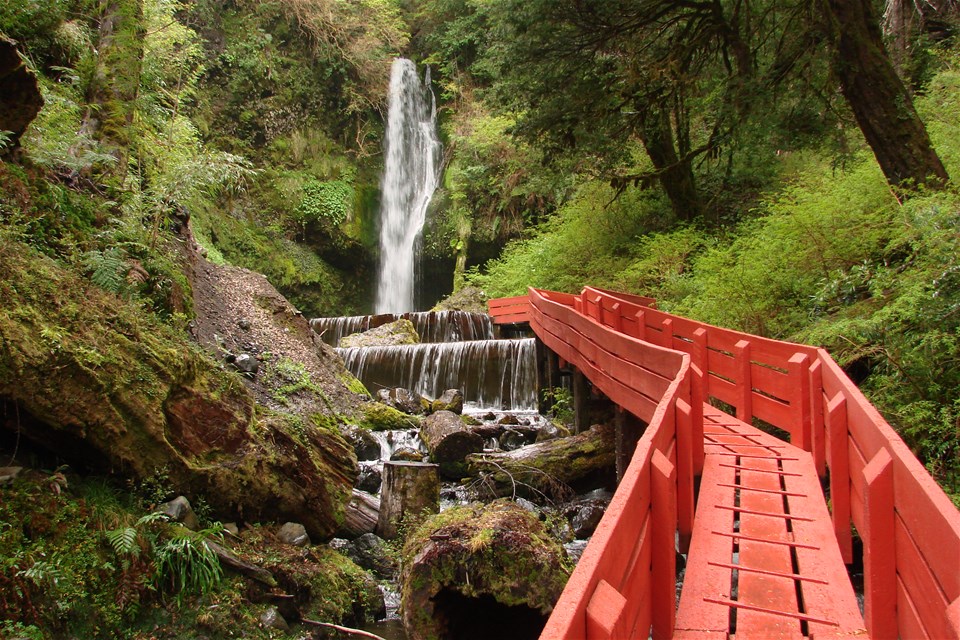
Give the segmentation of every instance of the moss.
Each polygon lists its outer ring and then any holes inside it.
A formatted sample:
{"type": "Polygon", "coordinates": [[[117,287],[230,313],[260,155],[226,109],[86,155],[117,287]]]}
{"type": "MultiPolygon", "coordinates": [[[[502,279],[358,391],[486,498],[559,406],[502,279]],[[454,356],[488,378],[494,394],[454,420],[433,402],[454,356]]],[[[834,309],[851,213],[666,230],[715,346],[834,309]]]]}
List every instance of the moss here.
{"type": "Polygon", "coordinates": [[[338,376],[341,382],[346,386],[348,390],[356,394],[368,397],[372,397],[369,391],[363,383],[351,373],[348,370],[338,376]]]}
{"type": "Polygon", "coordinates": [[[486,505],[480,504],[453,507],[426,520],[408,536],[403,548],[402,607],[405,625],[416,630],[419,638],[441,635],[437,626],[443,623],[437,615],[433,598],[446,589],[455,591],[467,597],[491,596],[504,606],[525,606],[546,613],[550,612],[565,584],[570,571],[564,551],[557,541],[551,538],[535,515],[507,500],[500,500],[486,505]]]}
{"type": "Polygon", "coordinates": [[[362,412],[356,419],[357,426],[374,431],[397,430],[420,428],[420,418],[416,416],[411,416],[385,404],[377,402],[364,402],[362,406],[362,412]]]}

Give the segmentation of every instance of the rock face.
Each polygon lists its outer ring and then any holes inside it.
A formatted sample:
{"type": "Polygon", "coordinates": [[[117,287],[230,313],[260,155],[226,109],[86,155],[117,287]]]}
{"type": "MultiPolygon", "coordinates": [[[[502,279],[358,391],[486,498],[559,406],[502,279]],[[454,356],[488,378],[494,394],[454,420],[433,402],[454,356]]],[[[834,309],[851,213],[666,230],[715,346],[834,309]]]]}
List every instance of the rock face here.
{"type": "Polygon", "coordinates": [[[39,112],[44,103],[36,78],[27,68],[18,54],[15,41],[0,36],[0,131],[12,132],[12,147],[18,146],[20,137],[39,112]]]}
{"type": "MultiPolygon", "coordinates": [[[[0,404],[17,403],[23,423],[22,434],[65,459],[143,479],[165,467],[172,485],[185,495],[204,496],[220,519],[299,521],[316,541],[331,537],[342,522],[357,468],[353,451],[336,430],[312,413],[298,420],[288,414],[255,414],[252,393],[238,375],[226,373],[175,330],[141,313],[139,309],[60,268],[55,262],[18,243],[0,243],[0,344],[0,404]]],[[[0,428],[15,428],[6,421],[0,421],[0,428]]]]}
{"type": "Polygon", "coordinates": [[[420,337],[411,321],[402,318],[393,322],[385,324],[362,333],[352,334],[341,339],[339,344],[340,348],[389,346],[416,344],[420,342],[420,337]]]}
{"type": "Polygon", "coordinates": [[[465,459],[467,455],[483,451],[483,438],[475,433],[454,413],[447,411],[440,411],[427,417],[424,421],[420,432],[421,438],[430,452],[431,461],[440,465],[440,472],[446,477],[453,479],[460,479],[466,471],[465,459]]]}
{"type": "Polygon", "coordinates": [[[487,481],[483,485],[498,495],[511,495],[514,491],[532,499],[545,496],[561,499],[568,497],[576,491],[614,484],[615,447],[613,426],[594,425],[589,431],[573,436],[550,440],[505,453],[474,454],[467,457],[468,469],[471,475],[484,475],[487,481]]]}
{"type": "Polygon", "coordinates": [[[509,501],[501,500],[487,505],[477,504],[451,508],[428,520],[409,536],[404,548],[403,572],[401,577],[402,619],[411,640],[433,638],[537,638],[568,577],[563,548],[547,534],[537,517],[509,501]]]}

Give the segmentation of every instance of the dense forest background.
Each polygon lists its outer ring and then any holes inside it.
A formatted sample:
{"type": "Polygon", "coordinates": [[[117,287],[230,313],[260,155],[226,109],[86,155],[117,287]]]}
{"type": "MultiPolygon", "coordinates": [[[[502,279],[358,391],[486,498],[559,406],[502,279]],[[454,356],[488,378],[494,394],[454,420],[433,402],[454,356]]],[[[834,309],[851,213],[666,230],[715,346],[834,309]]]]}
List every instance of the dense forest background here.
{"type": "Polygon", "coordinates": [[[400,54],[432,68],[445,153],[444,181],[432,204],[423,246],[426,272],[443,276],[449,289],[475,285],[491,297],[520,294],[529,286],[574,292],[587,284],[657,297],[660,308],[719,325],[827,347],[958,503],[960,499],[960,196],[951,178],[960,175],[960,8],[954,1],[710,0],[680,3],[639,0],[13,0],[0,4],[0,33],[13,41],[38,83],[44,105],[25,132],[0,132],[0,240],[47,257],[176,332],[184,332],[192,317],[190,286],[169,247],[186,219],[208,260],[260,271],[307,316],[366,313],[376,269],[378,186],[389,62],[400,54]]]}

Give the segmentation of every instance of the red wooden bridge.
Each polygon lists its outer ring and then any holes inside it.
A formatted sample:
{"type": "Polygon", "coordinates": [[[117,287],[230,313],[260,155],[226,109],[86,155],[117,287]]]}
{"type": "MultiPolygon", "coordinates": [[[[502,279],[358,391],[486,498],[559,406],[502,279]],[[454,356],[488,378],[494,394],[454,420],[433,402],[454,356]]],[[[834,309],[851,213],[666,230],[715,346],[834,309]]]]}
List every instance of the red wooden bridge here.
{"type": "MultiPolygon", "coordinates": [[[[490,301],[490,313],[496,323],[528,323],[561,365],[588,379],[593,390],[645,424],[612,502],[549,619],[540,640],[631,638],[822,638],[835,637],[960,639],[960,513],[899,437],[824,350],[718,328],[657,310],[652,299],[586,287],[579,296],[531,289],[527,296],[490,301]],[[862,614],[846,568],[857,559],[863,562],[864,590],[862,614]],[[677,550],[687,554],[686,569],[679,595],[676,580],[677,550]],[[854,544],[853,526],[863,545],[854,544]]],[[[574,398],[588,387],[574,384],[574,398]]],[[[618,444],[625,440],[618,421],[618,444]]]]}

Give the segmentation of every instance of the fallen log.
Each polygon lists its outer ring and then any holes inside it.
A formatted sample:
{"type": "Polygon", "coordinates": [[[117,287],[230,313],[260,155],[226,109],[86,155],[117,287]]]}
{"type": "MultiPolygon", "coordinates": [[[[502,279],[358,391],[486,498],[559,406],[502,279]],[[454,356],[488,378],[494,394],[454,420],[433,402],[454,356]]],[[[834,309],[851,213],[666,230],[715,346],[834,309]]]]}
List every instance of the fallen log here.
{"type": "Polygon", "coordinates": [[[462,422],[459,416],[449,411],[439,411],[427,417],[421,425],[420,436],[430,453],[431,461],[440,465],[440,471],[443,476],[452,479],[460,479],[466,472],[465,458],[470,454],[483,451],[483,438],[472,431],[471,427],[462,422]]]}
{"type": "Polygon", "coordinates": [[[467,469],[470,475],[478,478],[478,483],[484,492],[498,496],[522,496],[532,499],[564,500],[574,493],[603,486],[615,486],[615,448],[614,427],[606,425],[594,425],[589,430],[577,435],[550,440],[507,452],[473,454],[467,457],[467,469]]]}
{"type": "Polygon", "coordinates": [[[344,511],[344,520],[337,535],[351,539],[376,530],[381,502],[371,495],[353,488],[351,498],[344,511]]]}

